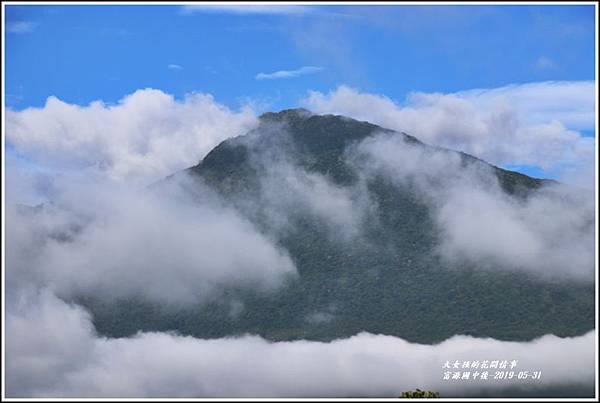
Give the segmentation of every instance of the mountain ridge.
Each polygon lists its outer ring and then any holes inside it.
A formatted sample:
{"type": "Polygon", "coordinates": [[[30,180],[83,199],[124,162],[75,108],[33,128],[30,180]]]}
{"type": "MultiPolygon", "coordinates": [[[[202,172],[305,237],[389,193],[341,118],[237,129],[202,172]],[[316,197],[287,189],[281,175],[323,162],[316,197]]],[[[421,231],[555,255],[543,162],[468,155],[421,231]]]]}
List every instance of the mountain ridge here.
{"type": "MultiPolygon", "coordinates": [[[[361,135],[361,139],[373,133],[394,133],[402,135],[409,143],[417,144],[446,152],[451,152],[458,153],[466,160],[475,161],[486,164],[494,168],[503,188],[510,192],[515,192],[513,182],[525,182],[527,186],[531,186],[537,188],[547,184],[558,184],[559,182],[553,179],[537,178],[518,172],[499,167],[484,160],[464,152],[442,147],[429,145],[421,141],[416,137],[405,132],[400,132],[382,127],[378,125],[365,121],[361,121],[341,115],[331,114],[320,115],[303,108],[291,108],[282,110],[278,112],[266,112],[259,116],[259,121],[263,124],[276,123],[293,126],[300,124],[306,124],[306,120],[317,120],[319,125],[327,124],[332,120],[337,121],[350,122],[353,124],[358,124],[362,126],[362,130],[370,133],[361,135]]],[[[222,141],[215,147],[196,165],[186,170],[193,170],[202,165],[205,160],[209,161],[224,148],[230,146],[237,147],[237,143],[240,138],[245,138],[260,129],[255,129],[247,133],[231,138],[222,141]]],[[[233,157],[235,162],[243,158],[243,151],[239,150],[240,151],[233,157]]]]}

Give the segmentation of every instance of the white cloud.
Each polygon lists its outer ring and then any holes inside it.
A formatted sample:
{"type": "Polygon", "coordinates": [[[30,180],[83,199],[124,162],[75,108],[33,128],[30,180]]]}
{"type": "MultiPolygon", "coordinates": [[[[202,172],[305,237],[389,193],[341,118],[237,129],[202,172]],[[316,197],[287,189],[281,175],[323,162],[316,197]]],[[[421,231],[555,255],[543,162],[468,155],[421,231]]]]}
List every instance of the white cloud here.
{"type": "Polygon", "coordinates": [[[324,69],[323,67],[311,66],[305,66],[295,70],[284,70],[278,71],[271,73],[258,73],[255,77],[256,80],[266,80],[279,79],[292,78],[297,77],[303,75],[314,74],[323,71],[324,69]]]}
{"type": "Polygon", "coordinates": [[[29,33],[34,31],[38,24],[34,22],[28,21],[15,21],[11,22],[6,22],[6,33],[29,33]]]}
{"type": "Polygon", "coordinates": [[[161,187],[160,192],[144,191],[137,192],[88,179],[85,183],[55,179],[52,185],[57,188],[50,202],[36,213],[24,213],[11,202],[7,207],[7,278],[13,288],[33,284],[46,286],[63,296],[91,295],[101,297],[106,301],[134,296],[162,304],[191,304],[213,299],[224,286],[245,286],[265,291],[277,288],[285,278],[296,274],[295,266],[285,251],[280,250],[249,222],[193,178],[180,175],[161,187]]]}
{"type": "Polygon", "coordinates": [[[248,148],[248,166],[256,175],[258,191],[250,196],[246,194],[234,195],[234,204],[246,215],[262,225],[267,232],[280,239],[295,230],[296,220],[300,217],[313,220],[325,229],[333,242],[353,242],[362,236],[362,228],[365,220],[374,221],[376,208],[363,181],[348,187],[339,186],[328,175],[306,169],[301,152],[288,128],[280,123],[263,121],[258,132],[251,133],[236,140],[248,148]]]}
{"type": "Polygon", "coordinates": [[[30,108],[20,111],[8,110],[6,116],[6,138],[20,152],[46,166],[58,169],[85,169],[104,173],[112,179],[143,185],[159,179],[174,172],[196,164],[209,151],[224,139],[243,134],[257,124],[255,113],[247,106],[236,112],[216,102],[211,95],[196,93],[187,95],[184,100],[179,101],[159,90],[143,89],[125,97],[116,105],[110,106],[98,100],[85,107],[66,103],[54,97],[49,97],[43,108],[30,108]]]}
{"type": "Polygon", "coordinates": [[[169,64],[167,67],[168,69],[173,70],[181,70],[184,68],[180,65],[176,64],[169,64]]]}
{"type": "Polygon", "coordinates": [[[509,196],[502,190],[496,177],[489,166],[481,164],[464,166],[459,153],[435,151],[405,142],[402,136],[395,134],[380,134],[357,145],[355,150],[358,156],[368,156],[367,161],[358,159],[363,174],[368,175],[383,173],[404,190],[418,191],[418,197],[429,205],[440,235],[439,254],[454,263],[470,263],[481,269],[504,269],[579,281],[594,281],[594,225],[595,207],[593,192],[583,192],[579,189],[551,186],[544,187],[523,201],[509,196]]]}
{"type": "Polygon", "coordinates": [[[378,124],[384,127],[407,132],[425,142],[466,152],[495,164],[534,165],[559,174],[576,171],[580,177],[579,183],[585,183],[589,188],[594,186],[594,176],[589,176],[589,166],[593,166],[595,139],[583,136],[575,130],[595,128],[594,95],[594,82],[546,82],[511,86],[488,90],[472,90],[452,94],[428,93],[412,93],[403,106],[384,96],[362,92],[346,86],[341,86],[327,94],[313,91],[300,104],[318,113],[336,113],[378,124]]]}
{"type": "MultiPolygon", "coordinates": [[[[268,291],[278,287],[286,276],[296,274],[289,255],[205,187],[177,176],[160,195],[130,190],[130,183],[147,183],[194,164],[222,139],[244,133],[258,123],[250,107],[235,112],[215,102],[209,95],[194,94],[179,102],[158,90],[140,90],[111,107],[98,102],[82,107],[50,98],[43,108],[7,112],[7,137],[16,149],[51,167],[76,168],[60,175],[36,171],[21,173],[14,170],[23,165],[13,160],[7,167],[8,190],[6,256],[7,303],[6,312],[6,385],[9,396],[247,397],[252,396],[398,396],[402,391],[419,387],[450,395],[522,385],[532,389],[578,383],[591,389],[594,381],[594,331],[579,337],[562,339],[551,335],[529,342],[511,342],[456,336],[434,346],[413,344],[395,337],[364,333],[328,343],[301,341],[273,343],[252,335],[206,340],[161,333],[141,333],[132,338],[109,339],[96,336],[89,313],[56,297],[82,293],[110,298],[137,296],[162,304],[196,303],[216,295],[221,285],[249,286],[268,291]],[[542,370],[541,381],[449,382],[442,379],[445,360],[517,359],[522,370],[542,370]],[[16,211],[14,201],[53,199],[34,215],[16,211]],[[193,201],[179,188],[194,189],[193,201]]],[[[547,192],[520,205],[500,194],[485,172],[466,172],[446,189],[427,186],[432,178],[443,178],[457,160],[440,155],[423,155],[377,137],[359,148],[378,157],[370,169],[385,169],[398,181],[417,178],[421,191],[435,206],[434,217],[445,235],[440,251],[447,257],[499,261],[508,265],[520,261],[525,271],[546,262],[551,270],[571,269],[575,276],[586,277],[594,259],[586,219],[595,209],[585,201],[566,206],[569,195],[547,192]]],[[[541,147],[542,154],[559,156],[568,168],[570,161],[594,149],[565,123],[589,125],[588,107],[580,100],[577,87],[558,86],[578,106],[557,121],[546,122],[556,104],[537,102],[533,92],[544,94],[545,86],[451,94],[416,94],[404,108],[386,98],[342,87],[327,96],[314,92],[306,102],[324,109],[340,108],[382,120],[382,125],[401,129],[406,121],[431,139],[466,145],[484,153],[528,159],[542,140],[554,142],[541,147]],[[501,98],[520,111],[539,111],[525,124],[517,112],[495,107],[501,98]],[[510,134],[508,140],[495,139],[503,127],[510,134]],[[519,141],[520,151],[506,141],[519,141]]],[[[295,170],[293,166],[271,164],[275,177],[261,177],[268,208],[285,210],[298,205],[327,220],[335,232],[350,233],[368,204],[354,193],[360,189],[340,189],[324,177],[295,170]]],[[[304,320],[326,322],[335,312],[315,311],[304,320]]],[[[245,307],[231,300],[231,316],[238,315],[245,307]]]]}
{"type": "Polygon", "coordinates": [[[276,234],[283,234],[292,229],[293,225],[289,219],[301,211],[316,220],[329,230],[329,234],[333,240],[353,241],[361,236],[362,223],[366,216],[372,212],[373,207],[366,189],[361,183],[352,188],[343,188],[333,183],[326,177],[315,172],[310,173],[288,162],[262,161],[269,166],[260,176],[261,196],[260,206],[269,226],[269,230],[276,234]]]}
{"type": "Polygon", "coordinates": [[[45,290],[23,298],[6,314],[6,390],[9,397],[304,397],[398,397],[402,391],[418,388],[438,391],[444,396],[499,390],[510,386],[533,390],[554,386],[579,385],[592,389],[594,382],[594,351],[595,331],[572,339],[548,335],[529,342],[509,342],[465,336],[455,336],[437,345],[412,344],[396,337],[364,333],[327,343],[310,341],[269,342],[255,335],[207,340],[162,333],[141,333],[131,338],[109,339],[96,337],[88,314],[79,307],[66,304],[45,290]],[[542,371],[541,380],[512,379],[479,381],[443,381],[444,363],[456,360],[498,360],[517,361],[513,371],[542,371]]]}
{"type": "Polygon", "coordinates": [[[591,81],[550,81],[507,86],[491,89],[478,89],[459,92],[454,95],[472,101],[481,111],[502,104],[513,107],[518,116],[519,120],[527,124],[546,124],[556,120],[569,129],[576,130],[595,130],[595,83],[591,81]]]}
{"type": "Polygon", "coordinates": [[[225,13],[245,15],[246,14],[279,15],[286,15],[303,14],[311,12],[312,8],[307,6],[289,5],[258,5],[260,4],[242,5],[238,4],[232,5],[189,5],[183,6],[183,14],[200,13],[225,13]]]}

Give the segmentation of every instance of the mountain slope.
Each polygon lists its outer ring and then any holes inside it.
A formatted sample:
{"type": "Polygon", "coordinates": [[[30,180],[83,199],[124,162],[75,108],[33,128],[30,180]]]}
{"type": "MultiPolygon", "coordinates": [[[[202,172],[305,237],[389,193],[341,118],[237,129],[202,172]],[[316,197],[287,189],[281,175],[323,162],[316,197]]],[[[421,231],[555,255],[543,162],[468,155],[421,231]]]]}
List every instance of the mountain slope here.
{"type": "MultiPolygon", "coordinates": [[[[213,149],[199,164],[170,178],[189,175],[201,186],[208,186],[290,254],[299,273],[275,292],[264,293],[248,289],[224,289],[220,299],[171,313],[140,299],[105,305],[89,296],[80,300],[92,311],[98,332],[111,336],[128,336],[139,330],[172,330],[200,337],[219,337],[250,332],[275,340],[309,339],[326,340],[350,336],[362,331],[399,336],[409,341],[435,343],[459,333],[508,340],[527,340],[549,333],[564,336],[580,335],[594,327],[594,283],[544,274],[544,256],[533,270],[525,270],[510,261],[487,259],[446,259],[441,251],[446,235],[440,228],[440,209],[447,208],[447,200],[462,194],[454,189],[477,184],[488,195],[498,195],[510,205],[521,206],[555,182],[533,178],[496,167],[469,155],[426,145],[414,137],[340,116],[314,114],[302,109],[263,114],[258,128],[245,135],[226,140],[213,149]],[[373,150],[384,150],[400,143],[403,154],[384,163],[373,158],[373,150]]],[[[593,216],[585,221],[587,234],[593,226],[593,216]]],[[[166,181],[154,189],[167,192],[166,181]]]]}

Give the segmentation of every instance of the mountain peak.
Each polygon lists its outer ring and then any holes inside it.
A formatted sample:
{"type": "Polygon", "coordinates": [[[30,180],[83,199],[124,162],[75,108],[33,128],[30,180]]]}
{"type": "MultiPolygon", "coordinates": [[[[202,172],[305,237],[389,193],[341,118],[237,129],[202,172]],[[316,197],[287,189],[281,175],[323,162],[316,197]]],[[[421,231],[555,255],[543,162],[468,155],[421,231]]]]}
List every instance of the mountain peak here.
{"type": "Polygon", "coordinates": [[[312,112],[306,109],[302,108],[295,108],[291,109],[286,109],[279,112],[267,112],[259,116],[260,121],[283,121],[298,120],[307,118],[314,115],[312,112]]]}

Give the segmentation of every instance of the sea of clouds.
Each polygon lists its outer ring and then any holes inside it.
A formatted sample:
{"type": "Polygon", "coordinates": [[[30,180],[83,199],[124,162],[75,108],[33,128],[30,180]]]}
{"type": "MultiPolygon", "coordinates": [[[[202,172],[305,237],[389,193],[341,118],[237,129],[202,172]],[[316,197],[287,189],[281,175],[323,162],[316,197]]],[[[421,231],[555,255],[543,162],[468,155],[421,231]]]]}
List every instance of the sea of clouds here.
{"type": "MultiPolygon", "coordinates": [[[[217,299],[225,287],[249,287],[269,293],[299,274],[287,251],[277,243],[277,236],[290,225],[288,211],[300,208],[321,219],[332,235],[343,233],[351,240],[361,236],[361,224],[377,206],[364,194],[364,180],[372,175],[388,175],[399,187],[410,181],[433,208],[435,221],[444,237],[438,251],[447,260],[461,259],[577,281],[593,282],[595,209],[592,190],[551,186],[522,202],[504,195],[488,170],[472,166],[457,177],[446,177],[460,161],[455,153],[429,153],[384,132],[356,145],[345,157],[365,175],[354,188],[340,188],[324,176],[299,169],[292,160],[278,159],[261,178],[262,208],[272,212],[265,231],[196,178],[176,174],[158,193],[150,184],[199,162],[217,143],[258,127],[257,112],[248,106],[234,112],[206,94],[193,94],[180,101],[158,90],[144,89],[129,95],[114,106],[97,101],[87,106],[70,105],[51,96],[44,107],[6,112],[6,140],[15,151],[7,155],[5,220],[6,230],[6,388],[8,396],[60,397],[65,396],[108,397],[397,396],[404,390],[417,388],[438,390],[442,395],[525,385],[531,389],[565,385],[591,385],[594,379],[594,331],[569,339],[550,335],[528,342],[510,342],[457,335],[437,345],[412,344],[396,337],[364,333],[326,343],[309,341],[271,342],[253,335],[208,340],[163,333],[141,333],[129,338],[113,339],[97,336],[89,311],[70,302],[74,296],[91,295],[107,301],[136,296],[171,308],[217,299]],[[516,359],[523,370],[543,370],[541,381],[449,382],[442,379],[445,360],[516,359]],[[444,177],[446,186],[431,185],[444,177]]],[[[593,189],[594,139],[579,133],[593,125],[593,85],[586,82],[542,83],[452,94],[415,94],[402,106],[385,97],[342,86],[328,94],[312,92],[301,103],[317,113],[339,113],[410,133],[427,143],[462,150],[495,163],[532,164],[557,170],[568,183],[593,189]]]]}

